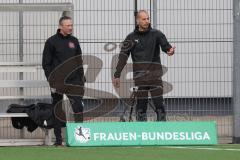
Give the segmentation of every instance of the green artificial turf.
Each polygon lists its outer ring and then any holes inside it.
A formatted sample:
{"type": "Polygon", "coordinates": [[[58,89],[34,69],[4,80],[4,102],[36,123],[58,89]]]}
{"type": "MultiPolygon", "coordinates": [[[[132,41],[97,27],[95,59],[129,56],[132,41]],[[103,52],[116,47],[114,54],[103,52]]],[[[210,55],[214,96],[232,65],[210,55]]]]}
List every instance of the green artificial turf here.
{"type": "Polygon", "coordinates": [[[240,160],[240,145],[218,145],[216,146],[185,146],[181,147],[177,146],[157,146],[135,147],[47,147],[43,146],[33,147],[0,147],[0,160],[82,160],[104,160],[108,159],[117,160],[154,160],[158,159],[163,160],[240,160]]]}

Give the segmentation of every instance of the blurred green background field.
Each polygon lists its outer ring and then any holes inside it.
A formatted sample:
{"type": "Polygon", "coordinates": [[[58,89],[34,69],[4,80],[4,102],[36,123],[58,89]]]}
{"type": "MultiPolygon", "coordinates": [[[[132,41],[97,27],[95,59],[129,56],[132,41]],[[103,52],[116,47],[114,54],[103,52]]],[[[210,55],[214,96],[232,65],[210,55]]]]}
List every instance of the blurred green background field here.
{"type": "Polygon", "coordinates": [[[0,147],[0,160],[81,160],[79,159],[88,160],[104,160],[108,159],[119,160],[154,160],[158,159],[163,160],[240,160],[240,145],[232,145],[227,145],[205,146],[157,146],[135,147],[52,147],[41,146],[33,147],[0,147]]]}

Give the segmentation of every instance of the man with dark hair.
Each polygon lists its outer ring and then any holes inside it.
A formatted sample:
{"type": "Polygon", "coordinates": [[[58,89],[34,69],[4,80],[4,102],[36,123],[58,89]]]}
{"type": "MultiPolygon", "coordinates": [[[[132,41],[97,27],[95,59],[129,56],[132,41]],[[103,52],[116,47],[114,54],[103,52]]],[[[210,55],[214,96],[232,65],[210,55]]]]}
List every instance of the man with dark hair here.
{"type": "MultiPolygon", "coordinates": [[[[44,70],[46,78],[49,82],[51,89],[51,94],[53,102],[52,102],[54,109],[56,124],[54,127],[54,132],[56,139],[55,145],[62,145],[62,141],[61,128],[65,126],[65,115],[62,110],[63,93],[58,92],[58,88],[51,86],[56,79],[51,79],[51,74],[57,73],[56,70],[67,61],[76,58],[75,64],[77,63],[78,68],[69,73],[67,77],[64,77],[64,84],[59,88],[63,88],[65,84],[84,86],[85,80],[83,67],[82,60],[82,56],[81,58],[82,52],[79,43],[78,39],[72,35],[73,27],[72,18],[65,16],[59,19],[59,28],[56,34],[47,39],[45,43],[42,60],[42,66],[44,70]],[[79,55],[81,59],[79,62],[79,55]]],[[[74,118],[76,122],[83,122],[83,110],[82,95],[72,95],[68,92],[67,96],[70,100],[73,112],[74,112],[74,118]]],[[[61,78],[61,74],[54,77],[61,78]]],[[[65,72],[63,69],[61,72],[65,72]]]]}
{"type": "Polygon", "coordinates": [[[136,19],[137,25],[134,31],[128,35],[123,43],[119,56],[118,61],[114,75],[113,80],[113,84],[116,88],[120,88],[120,80],[121,72],[126,64],[130,53],[132,58],[133,64],[133,77],[135,84],[138,88],[137,94],[136,117],[137,121],[147,121],[146,110],[147,112],[148,97],[149,91],[155,106],[155,111],[157,114],[157,121],[166,121],[166,114],[164,102],[162,94],[163,94],[162,72],[162,68],[160,58],[160,48],[170,56],[174,55],[175,48],[170,45],[165,36],[162,32],[156,29],[151,28],[149,16],[148,12],[144,10],[140,10],[137,14],[136,19]]]}

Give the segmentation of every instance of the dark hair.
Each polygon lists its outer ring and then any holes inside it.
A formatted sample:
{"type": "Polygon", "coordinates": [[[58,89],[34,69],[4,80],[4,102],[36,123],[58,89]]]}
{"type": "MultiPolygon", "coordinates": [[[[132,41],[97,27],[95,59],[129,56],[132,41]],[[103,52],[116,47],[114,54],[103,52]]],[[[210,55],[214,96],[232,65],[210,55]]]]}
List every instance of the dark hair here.
{"type": "Polygon", "coordinates": [[[61,25],[64,20],[71,20],[73,18],[66,16],[62,16],[59,20],[59,25],[61,25]]]}

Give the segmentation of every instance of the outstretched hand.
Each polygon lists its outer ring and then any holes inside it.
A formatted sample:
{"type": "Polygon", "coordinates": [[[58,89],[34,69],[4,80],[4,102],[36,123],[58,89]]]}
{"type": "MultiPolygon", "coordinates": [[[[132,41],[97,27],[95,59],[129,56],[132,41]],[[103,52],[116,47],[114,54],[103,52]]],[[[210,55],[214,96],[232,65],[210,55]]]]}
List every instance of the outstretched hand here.
{"type": "Polygon", "coordinates": [[[168,50],[167,53],[170,57],[171,56],[174,54],[175,50],[176,47],[174,46],[168,50]]]}

